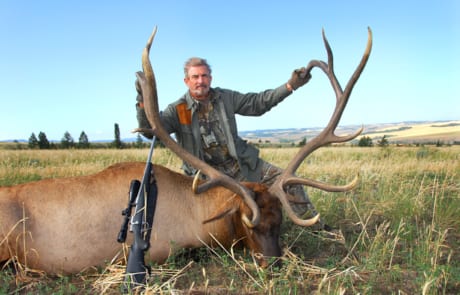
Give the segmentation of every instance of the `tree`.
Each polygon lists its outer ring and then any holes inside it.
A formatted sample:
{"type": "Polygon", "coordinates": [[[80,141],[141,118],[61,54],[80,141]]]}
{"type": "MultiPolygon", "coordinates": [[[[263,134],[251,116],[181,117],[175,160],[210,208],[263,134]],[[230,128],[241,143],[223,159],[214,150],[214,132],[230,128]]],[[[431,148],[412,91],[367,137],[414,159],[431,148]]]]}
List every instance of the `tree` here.
{"type": "Polygon", "coordinates": [[[87,136],[85,132],[83,131],[82,131],[79,138],[78,144],[78,148],[80,148],[85,149],[90,147],[90,144],[87,136]]]}
{"type": "Polygon", "coordinates": [[[143,145],[143,140],[140,134],[138,132],[135,144],[136,149],[137,148],[142,148],[144,144],[143,145]]]}
{"type": "Polygon", "coordinates": [[[70,133],[67,130],[61,140],[61,144],[62,148],[68,149],[66,148],[72,148],[74,145],[74,140],[70,133]]]}
{"type": "Polygon", "coordinates": [[[372,139],[371,138],[367,136],[362,136],[364,137],[361,137],[358,143],[358,146],[363,147],[372,147],[373,145],[372,139]]]}
{"type": "Polygon", "coordinates": [[[378,141],[377,144],[379,147],[387,147],[389,145],[388,138],[387,140],[386,135],[384,135],[381,140],[378,141]]]}
{"type": "Polygon", "coordinates": [[[39,143],[37,138],[35,134],[33,132],[29,138],[28,143],[29,148],[31,149],[35,149],[39,147],[39,143]]]}
{"type": "Polygon", "coordinates": [[[40,130],[38,137],[38,145],[40,149],[50,149],[50,144],[45,133],[41,131],[40,130]]]}
{"type": "Polygon", "coordinates": [[[305,136],[298,144],[299,147],[305,146],[307,141],[305,136]]]}
{"type": "Polygon", "coordinates": [[[122,143],[120,137],[120,133],[119,126],[116,122],[114,125],[114,134],[115,138],[113,142],[112,141],[112,146],[116,148],[121,149],[122,147],[122,143]]]}

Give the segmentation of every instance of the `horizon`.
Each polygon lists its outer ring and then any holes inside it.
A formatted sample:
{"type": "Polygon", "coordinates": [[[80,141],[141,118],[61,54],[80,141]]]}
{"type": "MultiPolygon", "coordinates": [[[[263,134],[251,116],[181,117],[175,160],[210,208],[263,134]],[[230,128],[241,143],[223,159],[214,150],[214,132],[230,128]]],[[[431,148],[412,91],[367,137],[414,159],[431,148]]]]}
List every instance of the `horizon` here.
{"type": "MultiPolygon", "coordinates": [[[[359,126],[364,126],[364,130],[362,134],[365,135],[366,133],[366,126],[385,125],[412,124],[434,123],[455,122],[460,122],[460,118],[459,120],[421,120],[413,121],[387,122],[377,123],[363,124],[365,125],[359,124],[338,125],[337,129],[343,128],[347,128],[359,126]]],[[[286,130],[286,131],[293,130],[318,129],[322,129],[326,126],[310,126],[308,127],[298,127],[270,129],[239,130],[238,133],[241,137],[241,134],[253,132],[271,131],[286,130]]],[[[1,139],[0,140],[1,143],[24,142],[28,142],[29,138],[32,135],[32,131],[27,138],[1,139]]],[[[109,142],[114,140],[114,133],[112,138],[106,138],[92,139],[88,137],[89,143],[105,142],[109,142]]],[[[132,136],[126,137],[120,137],[121,141],[126,141],[131,142],[137,140],[137,133],[132,133],[132,136]]],[[[47,136],[49,142],[57,143],[61,142],[61,141],[64,136],[65,132],[64,131],[60,139],[51,139],[47,136]]],[[[78,138],[83,131],[87,134],[87,132],[83,130],[76,136],[70,134],[75,142],[78,142],[78,138]]],[[[143,142],[151,140],[141,135],[143,142]]],[[[38,137],[38,133],[33,132],[37,138],[38,137]]],[[[47,133],[43,131],[46,134],[47,133]]]]}

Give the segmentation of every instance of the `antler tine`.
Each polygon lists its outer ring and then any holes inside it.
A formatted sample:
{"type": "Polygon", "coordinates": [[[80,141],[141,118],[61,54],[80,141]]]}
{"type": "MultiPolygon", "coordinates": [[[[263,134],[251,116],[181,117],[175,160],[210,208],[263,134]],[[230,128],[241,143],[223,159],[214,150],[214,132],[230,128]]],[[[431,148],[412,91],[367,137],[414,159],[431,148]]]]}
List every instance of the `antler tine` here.
{"type": "MultiPolygon", "coordinates": [[[[139,79],[144,99],[145,112],[154,133],[164,144],[167,147],[183,160],[201,171],[210,179],[199,185],[196,192],[203,192],[212,187],[220,185],[243,197],[246,203],[252,211],[252,218],[249,224],[251,226],[256,226],[260,220],[260,211],[252,197],[251,192],[245,187],[228,176],[215,169],[190,153],[177,144],[170,136],[168,132],[163,127],[160,118],[159,112],[157,88],[154,74],[149,55],[150,50],[157,28],[155,27],[142,54],[142,63],[145,79],[139,79]]],[[[246,222],[249,220],[246,216],[243,216],[246,222]]]]}
{"type": "Polygon", "coordinates": [[[368,39],[365,51],[357,68],[348,82],[344,91],[342,89],[335,75],[333,67],[333,57],[332,50],[326,37],[323,29],[322,34],[328,57],[328,64],[322,61],[314,60],[310,61],[306,68],[309,73],[314,67],[320,68],[328,77],[336,95],[336,105],[330,120],[324,130],[311,140],[302,148],[298,152],[288,165],[288,166],[273,184],[270,188],[270,192],[276,195],[281,201],[288,215],[294,223],[301,225],[309,224],[311,220],[303,220],[297,217],[288,202],[284,189],[287,185],[298,184],[306,185],[327,191],[336,192],[341,192],[350,190],[355,187],[358,182],[357,176],[353,181],[346,185],[342,186],[336,186],[309,179],[297,177],[294,174],[300,165],[307,156],[317,149],[328,144],[344,142],[354,139],[362,132],[363,128],[361,128],[351,135],[339,136],[335,135],[335,130],[337,127],[350,96],[353,88],[361,74],[369,58],[372,46],[372,33],[370,28],[368,28],[368,39]]]}
{"type": "Polygon", "coordinates": [[[293,177],[286,178],[284,184],[285,185],[300,184],[320,189],[325,191],[332,192],[341,192],[348,191],[352,189],[358,184],[359,178],[357,175],[351,182],[347,184],[342,186],[330,185],[330,184],[311,179],[292,176],[293,177]]]}
{"type": "Polygon", "coordinates": [[[370,55],[372,47],[372,32],[369,26],[368,28],[368,39],[365,51],[359,65],[358,66],[353,74],[346,87],[344,91],[343,96],[346,97],[347,102],[354,86],[359,78],[365,66],[366,65],[370,55]]]}

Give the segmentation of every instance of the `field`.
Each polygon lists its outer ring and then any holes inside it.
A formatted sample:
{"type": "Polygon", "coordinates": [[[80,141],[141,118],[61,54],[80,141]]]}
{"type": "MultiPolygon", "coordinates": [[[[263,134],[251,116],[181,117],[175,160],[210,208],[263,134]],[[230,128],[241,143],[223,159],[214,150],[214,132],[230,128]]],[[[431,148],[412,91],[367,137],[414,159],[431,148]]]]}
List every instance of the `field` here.
{"type": "Polygon", "coordinates": [[[376,139],[382,138],[383,136],[387,136],[390,142],[405,143],[437,143],[435,142],[447,143],[460,142],[460,121],[448,121],[444,122],[430,122],[408,123],[388,124],[388,126],[374,126],[369,132],[365,132],[366,135],[376,139]]]}
{"type": "MultiPolygon", "coordinates": [[[[340,230],[344,238],[334,239],[294,225],[287,219],[283,222],[281,242],[284,248],[281,266],[262,269],[257,266],[249,254],[241,250],[210,249],[205,247],[197,250],[185,250],[170,258],[165,265],[152,265],[152,272],[145,293],[150,294],[312,294],[458,294],[460,287],[460,146],[423,147],[388,147],[384,148],[330,147],[322,148],[310,156],[298,170],[298,175],[341,185],[348,182],[358,174],[360,180],[356,189],[348,193],[328,193],[308,188],[310,196],[326,223],[340,230]]],[[[91,174],[114,163],[126,161],[144,161],[148,150],[0,150],[0,185],[5,186],[52,177],[91,174]]],[[[122,264],[112,264],[103,269],[94,269],[70,276],[50,276],[21,266],[8,264],[0,272],[0,294],[117,294],[121,292],[124,269],[122,264]]],[[[281,167],[285,167],[297,148],[267,149],[260,150],[263,158],[281,167]]],[[[179,171],[180,161],[167,150],[156,149],[154,162],[179,171]]],[[[121,210],[127,204],[119,204],[121,210]]]]}
{"type": "MultiPolygon", "coordinates": [[[[384,135],[390,144],[431,144],[435,143],[444,144],[452,144],[460,142],[460,121],[456,120],[451,121],[430,121],[408,122],[386,123],[367,124],[362,126],[351,125],[341,126],[337,128],[337,134],[349,134],[353,133],[361,127],[365,128],[361,136],[369,137],[377,143],[384,135]]],[[[247,131],[241,133],[244,139],[254,143],[261,143],[282,144],[286,145],[298,143],[303,140],[312,138],[322,131],[324,127],[314,127],[310,128],[299,128],[247,131]]],[[[351,143],[357,144],[359,137],[351,143]]]]}

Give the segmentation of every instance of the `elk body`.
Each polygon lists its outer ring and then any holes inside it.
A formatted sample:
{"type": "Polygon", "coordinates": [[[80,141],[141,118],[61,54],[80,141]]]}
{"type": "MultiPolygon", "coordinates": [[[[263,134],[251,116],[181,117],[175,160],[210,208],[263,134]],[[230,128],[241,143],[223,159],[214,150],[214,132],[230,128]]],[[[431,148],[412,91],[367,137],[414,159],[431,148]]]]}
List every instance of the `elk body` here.
{"type": "MultiPolygon", "coordinates": [[[[291,208],[285,186],[299,184],[334,192],[351,190],[356,184],[356,180],[344,186],[337,186],[295,176],[295,172],[305,158],[315,150],[328,144],[348,141],[358,136],[362,130],[348,136],[338,136],[334,133],[354,86],[363,70],[371,51],[372,35],[369,28],[367,47],[359,65],[343,91],[334,73],[332,52],[323,32],[323,38],[328,56],[328,62],[313,60],[307,65],[308,72],[316,67],[322,70],[328,77],[336,95],[336,106],[328,124],[322,132],[299,150],[284,171],[270,187],[255,183],[240,183],[216,170],[180,147],[162,127],[159,113],[155,77],[150,63],[149,52],[156,30],[151,36],[143,53],[142,60],[145,79],[140,81],[142,89],[146,114],[153,129],[142,132],[152,132],[170,149],[186,162],[198,169],[207,177],[204,181],[195,181],[191,178],[171,171],[163,166],[153,166],[158,188],[158,197],[148,257],[161,263],[177,248],[200,247],[205,243],[213,245],[213,236],[225,247],[231,247],[235,241],[239,241],[253,253],[259,253],[263,256],[280,256],[279,235],[282,208],[293,223],[302,226],[312,226],[320,216],[305,220],[298,217],[291,208]]],[[[120,212],[125,205],[131,180],[142,178],[145,163],[123,163],[112,166],[95,175],[60,179],[51,179],[9,187],[0,187],[0,262],[15,259],[31,268],[40,269],[50,273],[74,273],[96,265],[102,265],[111,260],[122,249],[115,239],[121,223],[120,212]]],[[[263,258],[260,262],[264,266],[263,258]]]]}
{"type": "MultiPolygon", "coordinates": [[[[126,202],[131,179],[141,179],[146,163],[121,163],[110,167],[97,174],[88,176],[45,180],[9,187],[0,187],[0,261],[6,261],[13,258],[30,268],[43,270],[48,273],[75,273],[92,266],[102,266],[115,257],[122,247],[115,239],[121,224],[121,209],[126,202]]],[[[249,215],[249,209],[241,198],[225,188],[217,187],[196,196],[191,189],[193,179],[160,166],[153,166],[158,186],[158,201],[151,238],[151,247],[148,255],[151,260],[162,263],[175,249],[201,247],[205,243],[212,246],[215,242],[211,235],[226,247],[230,248],[235,241],[240,240],[248,248],[268,256],[280,256],[281,252],[278,233],[281,222],[281,208],[276,198],[271,198],[264,187],[256,184],[248,184],[255,193],[255,200],[261,211],[263,218],[259,228],[271,229],[265,232],[257,229],[250,229],[242,223],[240,213],[244,212],[249,215]],[[216,219],[203,224],[203,222],[228,211],[235,212],[216,219]]]]}

